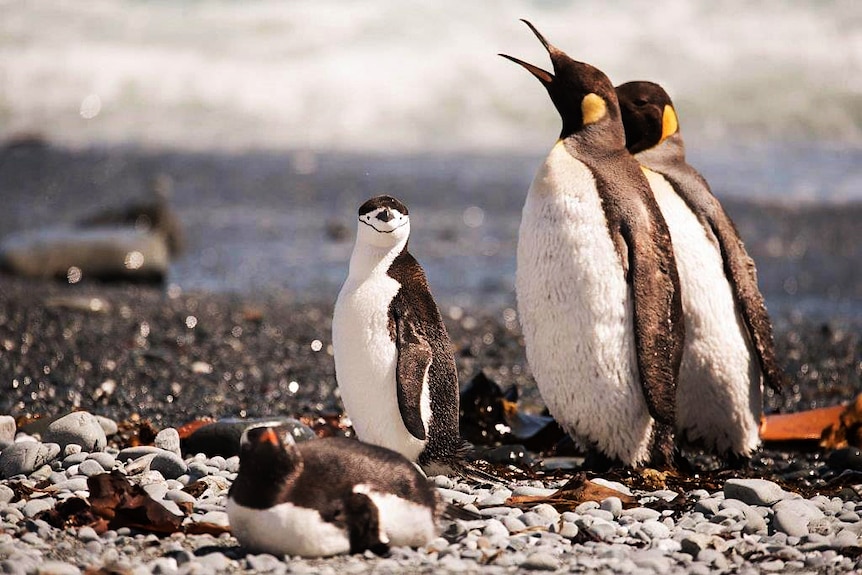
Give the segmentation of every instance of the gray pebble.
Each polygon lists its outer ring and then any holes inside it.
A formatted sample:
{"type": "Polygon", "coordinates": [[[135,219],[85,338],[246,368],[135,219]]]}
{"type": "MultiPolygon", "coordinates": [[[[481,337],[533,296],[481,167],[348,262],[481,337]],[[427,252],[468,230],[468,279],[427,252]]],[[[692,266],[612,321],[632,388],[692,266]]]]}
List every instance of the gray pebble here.
{"type": "Polygon", "coordinates": [[[69,443],[64,447],[62,451],[64,457],[71,455],[82,453],[84,451],[80,445],[73,443],[69,443]]]}
{"type": "Polygon", "coordinates": [[[0,508],[2,508],[2,505],[10,502],[14,498],[15,494],[13,490],[7,486],[0,484],[0,508]]]}
{"type": "Polygon", "coordinates": [[[802,515],[789,508],[777,510],[773,518],[773,525],[775,529],[790,536],[799,537],[803,537],[809,535],[808,524],[808,519],[802,515]]]}
{"type": "Polygon", "coordinates": [[[83,542],[87,542],[96,540],[100,539],[98,535],[92,527],[87,526],[83,526],[78,529],[77,535],[79,540],[83,542]]]}
{"type": "Polygon", "coordinates": [[[529,486],[517,486],[512,491],[512,496],[529,496],[548,497],[558,490],[545,488],[529,486]]]}
{"type": "Polygon", "coordinates": [[[100,474],[105,472],[105,470],[98,461],[91,459],[87,459],[78,465],[78,473],[87,477],[89,477],[100,474]]]}
{"type": "Polygon", "coordinates": [[[175,428],[169,427],[158,432],[154,440],[154,446],[179,456],[181,456],[180,443],[180,439],[178,431],[175,428]]]}
{"type": "Polygon", "coordinates": [[[163,499],[167,493],[168,489],[167,485],[163,483],[153,483],[142,486],[144,490],[152,499],[157,500],[163,499]]]}
{"type": "Polygon", "coordinates": [[[826,515],[813,503],[805,499],[799,498],[789,498],[778,502],[774,505],[773,509],[776,513],[780,510],[787,510],[803,517],[808,520],[821,519],[826,515]]]}
{"type": "Polygon", "coordinates": [[[599,509],[600,506],[598,502],[592,501],[586,501],[576,506],[575,512],[579,514],[583,514],[587,512],[586,511],[594,509],[599,509]]]}
{"type": "Polygon", "coordinates": [[[58,482],[48,488],[52,492],[67,491],[71,492],[80,491],[87,491],[89,490],[86,477],[74,477],[74,478],[58,482]]]}
{"type": "Polygon", "coordinates": [[[62,463],[62,467],[67,470],[72,467],[78,465],[87,459],[89,454],[85,452],[79,451],[81,452],[69,454],[64,457],[62,463]]]}
{"type": "Polygon", "coordinates": [[[599,518],[606,521],[614,521],[614,516],[611,511],[600,509],[589,509],[584,512],[584,514],[593,517],[599,518]]]}
{"type": "MultiPolygon", "coordinates": [[[[229,526],[229,522],[227,513],[223,511],[209,511],[200,517],[200,522],[205,523],[209,523],[225,527],[229,526]]],[[[508,535],[508,532],[505,533],[508,535]]]]}
{"type": "Polygon", "coordinates": [[[55,459],[60,452],[60,446],[55,443],[45,443],[28,441],[16,443],[4,449],[0,454],[0,478],[9,478],[20,474],[29,475],[49,462],[55,459]]]}
{"type": "Polygon", "coordinates": [[[602,522],[597,522],[586,528],[586,531],[599,540],[612,540],[616,535],[616,529],[613,524],[602,522]]]}
{"type": "Polygon", "coordinates": [[[832,540],[832,546],[836,548],[855,547],[859,547],[859,537],[854,533],[845,529],[835,535],[832,540]]]}
{"type": "Polygon", "coordinates": [[[642,531],[646,533],[652,540],[660,539],[664,539],[670,536],[670,531],[668,527],[662,523],[656,520],[648,520],[643,523],[641,527],[642,531]]]}
{"type": "Polygon", "coordinates": [[[622,503],[619,497],[612,497],[605,498],[600,504],[600,509],[610,512],[614,518],[619,517],[623,509],[622,503]]]}
{"type": "Polygon", "coordinates": [[[694,509],[697,512],[703,513],[707,517],[717,514],[721,507],[722,501],[714,498],[705,498],[700,500],[695,504],[694,509]]]}
{"type": "Polygon", "coordinates": [[[531,510],[532,512],[537,514],[545,519],[549,521],[555,521],[560,518],[560,513],[552,506],[548,504],[544,503],[534,506],[531,510]]]}
{"type": "Polygon", "coordinates": [[[188,467],[181,457],[169,451],[161,451],[156,453],[154,458],[150,461],[150,470],[158,471],[166,478],[171,479],[175,479],[186,473],[188,467]]]}
{"type": "Polygon", "coordinates": [[[25,504],[22,511],[25,517],[31,518],[36,516],[37,514],[47,510],[53,508],[57,501],[52,497],[44,497],[46,498],[32,499],[25,504]]]}
{"type": "Polygon", "coordinates": [[[115,435],[118,431],[118,426],[117,422],[112,419],[103,416],[97,415],[95,417],[107,437],[115,435]]]}
{"type": "Polygon", "coordinates": [[[230,559],[222,553],[218,552],[214,552],[197,558],[197,562],[201,564],[205,569],[211,572],[224,572],[231,566],[232,560],[230,559]]]}
{"type": "Polygon", "coordinates": [[[164,451],[154,446],[136,446],[134,447],[129,447],[121,450],[116,456],[117,460],[125,462],[137,459],[147,455],[159,453],[164,451]]]}
{"type": "Polygon", "coordinates": [[[538,526],[548,526],[551,522],[550,520],[534,512],[530,511],[520,516],[520,520],[529,527],[538,526]]]}
{"type": "Polygon", "coordinates": [[[509,531],[507,527],[500,520],[494,519],[490,519],[485,522],[485,526],[482,532],[484,536],[490,539],[498,537],[508,537],[509,531]]]}
{"type": "Polygon", "coordinates": [[[109,453],[103,451],[101,452],[96,452],[87,454],[87,459],[94,460],[106,471],[112,470],[116,462],[115,457],[109,453]]]}
{"type": "Polygon", "coordinates": [[[525,561],[520,564],[521,569],[534,570],[541,570],[554,571],[560,568],[560,562],[558,558],[546,552],[538,551],[528,555],[525,561]]]}
{"type": "Polygon", "coordinates": [[[79,575],[81,572],[79,568],[75,565],[58,561],[47,561],[40,565],[38,571],[39,575],[79,575]]]}
{"type": "Polygon", "coordinates": [[[526,524],[519,519],[514,517],[506,516],[501,519],[504,526],[505,526],[509,533],[516,533],[522,531],[527,528],[526,524]]]}
{"type": "Polygon", "coordinates": [[[164,496],[165,500],[173,501],[179,504],[182,503],[188,503],[194,505],[196,499],[190,494],[180,489],[171,489],[166,492],[164,496]]]}
{"type": "Polygon", "coordinates": [[[107,441],[105,433],[98,421],[92,414],[84,411],[70,413],[55,420],[50,423],[42,436],[43,441],[57,443],[62,448],[71,443],[78,444],[86,451],[101,451],[106,447],[107,441]]]}
{"type": "Polygon", "coordinates": [[[637,507],[629,509],[621,511],[621,516],[630,517],[637,521],[658,520],[661,516],[660,512],[646,507],[637,507]]]}
{"type": "Polygon", "coordinates": [[[726,498],[733,499],[738,499],[750,505],[759,505],[770,506],[785,498],[786,494],[780,486],[773,482],[761,479],[728,479],[724,486],[724,494],[726,498]]]}
{"type": "Polygon", "coordinates": [[[573,522],[564,521],[560,527],[559,532],[560,535],[568,539],[571,539],[577,536],[579,532],[579,528],[573,522]]]}
{"type": "MultiPolygon", "coordinates": [[[[258,554],[256,555],[248,555],[246,559],[249,569],[258,573],[283,572],[286,568],[279,558],[269,554],[258,554]]],[[[360,564],[364,568],[364,564],[360,564]]]]}

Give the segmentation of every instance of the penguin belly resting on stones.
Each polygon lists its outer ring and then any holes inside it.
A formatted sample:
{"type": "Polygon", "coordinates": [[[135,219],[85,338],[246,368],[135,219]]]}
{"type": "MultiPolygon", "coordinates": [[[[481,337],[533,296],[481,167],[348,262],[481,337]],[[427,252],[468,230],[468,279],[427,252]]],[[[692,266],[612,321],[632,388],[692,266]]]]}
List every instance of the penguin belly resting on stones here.
{"type": "Polygon", "coordinates": [[[232,531],[242,546],[255,552],[312,557],[371,551],[380,554],[386,553],[390,546],[421,547],[435,537],[441,506],[435,489],[413,464],[391,450],[345,438],[317,439],[296,444],[286,429],[264,425],[247,429],[241,438],[240,469],[230,490],[226,507],[232,531]]]}
{"type": "Polygon", "coordinates": [[[684,145],[673,103],[662,87],[652,82],[630,82],[616,87],[626,134],[627,147],[641,165],[670,230],[681,281],[686,337],[677,391],[677,431],[680,438],[713,451],[735,464],[745,461],[759,445],[759,431],[764,383],[779,392],[784,377],[776,359],[771,322],[758,286],[754,262],[747,253],[732,221],[713,194],[704,178],[686,162],[684,145]]]}
{"type": "Polygon", "coordinates": [[[525,340],[527,358],[541,395],[553,416],[575,440],[591,449],[587,465],[597,470],[611,465],[673,467],[676,388],[684,338],[680,288],[670,235],[641,168],[625,147],[625,136],[613,84],[599,69],[574,60],[552,45],[529,23],[525,21],[547,50],[553,64],[553,74],[511,56],[501,55],[527,69],[547,90],[562,119],[561,135],[538,171],[529,190],[522,213],[517,252],[516,286],[518,309],[525,340]]]}
{"type": "Polygon", "coordinates": [[[391,196],[378,196],[368,200],[359,208],[356,241],[350,260],[348,276],[338,296],[333,317],[333,345],[337,382],[346,411],[360,440],[389,448],[416,462],[429,474],[458,472],[465,446],[459,435],[459,386],[451,343],[421,266],[408,251],[410,221],[407,206],[391,196]]]}

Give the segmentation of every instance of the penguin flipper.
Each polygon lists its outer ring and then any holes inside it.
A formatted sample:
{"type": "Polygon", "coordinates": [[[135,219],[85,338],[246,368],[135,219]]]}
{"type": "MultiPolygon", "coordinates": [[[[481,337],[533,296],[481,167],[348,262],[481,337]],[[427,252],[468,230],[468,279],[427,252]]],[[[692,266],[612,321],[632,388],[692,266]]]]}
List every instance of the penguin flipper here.
{"type": "Polygon", "coordinates": [[[396,374],[397,397],[400,412],[405,426],[411,435],[420,440],[425,440],[427,436],[421,410],[421,401],[423,389],[427,386],[428,373],[433,357],[433,351],[428,341],[403,313],[396,316],[396,325],[398,356],[396,374]]]}
{"type": "Polygon", "coordinates": [[[785,378],[783,371],[778,364],[775,351],[772,324],[766,308],[764,299],[758,287],[755,263],[745,249],[742,241],[732,221],[719,206],[708,223],[718,243],[726,274],[731,285],[736,303],[755,351],[766,384],[776,392],[781,392],[785,378]]]}
{"type": "Polygon", "coordinates": [[[680,284],[668,232],[655,230],[653,242],[643,236],[649,232],[643,230],[633,231],[630,226],[623,224],[621,228],[622,238],[626,245],[628,276],[633,296],[635,342],[640,379],[649,412],[654,419],[665,425],[675,425],[675,411],[676,389],[684,341],[684,330],[680,284]]]}

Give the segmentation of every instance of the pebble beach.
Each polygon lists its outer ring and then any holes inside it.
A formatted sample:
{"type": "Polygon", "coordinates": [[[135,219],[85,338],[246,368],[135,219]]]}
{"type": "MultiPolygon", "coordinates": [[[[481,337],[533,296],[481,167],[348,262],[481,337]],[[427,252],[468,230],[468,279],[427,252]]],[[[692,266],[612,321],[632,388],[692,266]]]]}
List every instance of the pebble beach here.
{"type": "MultiPolygon", "coordinates": [[[[296,301],[289,295],[258,296],[186,292],[146,286],[87,283],[72,285],[0,276],[3,298],[0,314],[1,371],[4,375],[0,466],[0,570],[4,573],[272,573],[448,572],[507,573],[527,571],[642,573],[781,572],[842,573],[862,568],[862,457],[852,448],[830,452],[815,448],[765,448],[745,471],[722,471],[711,458],[696,452],[686,453],[694,469],[677,477],[651,478],[638,472],[614,472],[589,479],[633,498],[624,505],[618,496],[558,509],[548,503],[514,506],[510,497],[551,495],[573,475],[537,464],[497,465],[500,484],[482,484],[444,476],[432,477],[444,500],[481,514],[481,520],[441,521],[440,536],[422,549],[394,548],[386,558],[371,554],[314,559],[248,554],[228,532],[224,503],[239,458],[182,451],[177,429],[196,419],[298,417],[312,427],[340,416],[330,345],[331,302],[296,301]],[[175,534],[154,533],[144,528],[96,529],[58,521],[64,501],[89,498],[88,477],[117,471],[175,516],[182,525],[175,534]],[[144,422],[152,433],[147,445],[130,447],[128,429],[144,422]],[[15,418],[23,426],[12,444],[15,418]]],[[[797,317],[784,319],[776,334],[779,353],[796,384],[791,395],[767,397],[767,411],[789,411],[837,403],[859,391],[859,332],[844,321],[807,321],[797,317]]],[[[481,371],[504,387],[517,386],[526,410],[542,408],[530,378],[515,314],[510,307],[443,310],[463,383],[481,371]]],[[[349,435],[349,426],[334,427],[349,435]]]]}

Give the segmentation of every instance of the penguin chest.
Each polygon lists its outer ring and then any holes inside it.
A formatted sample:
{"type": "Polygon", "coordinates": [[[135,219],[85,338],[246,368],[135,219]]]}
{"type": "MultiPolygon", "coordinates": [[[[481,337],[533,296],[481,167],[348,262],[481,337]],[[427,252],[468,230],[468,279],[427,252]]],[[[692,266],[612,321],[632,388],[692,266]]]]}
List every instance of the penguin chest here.
{"type": "Polygon", "coordinates": [[[425,443],[412,436],[405,426],[398,406],[396,371],[399,352],[391,333],[389,312],[390,304],[402,286],[385,273],[379,273],[359,281],[353,281],[349,278],[338,297],[333,320],[333,341],[337,381],[342,400],[359,439],[395,450],[414,462],[424,448],[425,443]]]}
{"type": "Polygon", "coordinates": [[[332,523],[324,521],[317,510],[302,507],[289,503],[284,503],[265,509],[255,509],[242,506],[231,498],[225,503],[232,532],[242,546],[255,551],[269,553],[276,556],[289,555],[296,555],[308,557],[320,557],[348,553],[350,549],[349,535],[346,530],[332,523]]]}
{"type": "Polygon", "coordinates": [[[633,306],[623,267],[611,237],[594,176],[588,167],[573,157],[558,143],[540,169],[529,191],[523,211],[518,244],[516,282],[518,305],[530,366],[544,400],[554,416],[571,434],[595,443],[604,451],[627,463],[642,461],[647,455],[651,422],[640,386],[634,345],[633,306]]]}
{"type": "Polygon", "coordinates": [[[680,280],[686,334],[677,392],[677,425],[691,440],[704,443],[719,450],[747,454],[757,446],[761,396],[759,368],[754,360],[743,324],[738,312],[730,283],[725,274],[723,260],[716,240],[664,177],[650,170],[644,169],[653,193],[670,231],[680,280]]]}

